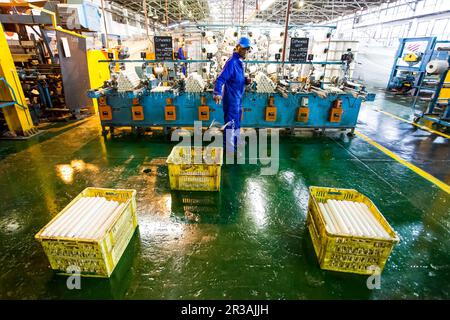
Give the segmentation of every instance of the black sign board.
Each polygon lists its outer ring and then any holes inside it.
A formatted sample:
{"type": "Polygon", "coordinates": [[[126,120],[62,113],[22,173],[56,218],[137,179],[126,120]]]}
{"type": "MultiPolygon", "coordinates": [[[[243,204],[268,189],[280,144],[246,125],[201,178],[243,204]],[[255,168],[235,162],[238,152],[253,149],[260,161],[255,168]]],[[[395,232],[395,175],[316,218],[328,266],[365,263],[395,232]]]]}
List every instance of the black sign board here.
{"type": "Polygon", "coordinates": [[[290,50],[289,57],[289,61],[292,62],[306,62],[308,54],[308,52],[309,38],[291,38],[290,50]]]}
{"type": "Polygon", "coordinates": [[[172,37],[168,36],[155,36],[154,38],[155,52],[155,56],[156,60],[173,60],[173,54],[172,37]]]}

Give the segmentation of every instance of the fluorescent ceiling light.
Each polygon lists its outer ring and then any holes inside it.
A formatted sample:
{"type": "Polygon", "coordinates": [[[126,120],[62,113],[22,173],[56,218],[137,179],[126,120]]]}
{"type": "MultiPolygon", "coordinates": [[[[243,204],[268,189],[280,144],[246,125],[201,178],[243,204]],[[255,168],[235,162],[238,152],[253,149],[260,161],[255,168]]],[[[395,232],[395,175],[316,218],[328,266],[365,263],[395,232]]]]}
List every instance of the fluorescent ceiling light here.
{"type": "Polygon", "coordinates": [[[260,10],[263,11],[267,10],[269,7],[273,5],[276,0],[268,0],[264,1],[261,5],[260,10]]]}

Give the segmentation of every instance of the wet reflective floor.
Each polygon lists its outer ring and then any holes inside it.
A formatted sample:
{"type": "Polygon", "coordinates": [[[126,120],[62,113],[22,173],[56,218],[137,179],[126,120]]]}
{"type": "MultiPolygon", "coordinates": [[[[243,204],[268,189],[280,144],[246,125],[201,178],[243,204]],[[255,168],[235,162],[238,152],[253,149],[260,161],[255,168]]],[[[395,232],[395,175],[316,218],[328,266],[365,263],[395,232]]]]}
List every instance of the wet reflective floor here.
{"type": "MultiPolygon", "coordinates": [[[[450,210],[448,194],[361,139],[338,133],[325,136],[285,137],[280,138],[279,172],[273,176],[260,176],[261,165],[228,165],[223,167],[221,192],[217,194],[176,192],[170,191],[167,168],[163,164],[173,145],[163,137],[136,137],[130,136],[102,139],[96,118],[91,118],[78,123],[50,126],[47,132],[32,141],[0,141],[0,299],[249,299],[357,299],[450,298],[450,210]],[[81,290],[67,290],[65,277],[53,273],[39,243],[35,241],[34,234],[87,186],[136,189],[139,227],[111,279],[81,279],[81,290]],[[356,189],[372,199],[399,235],[401,241],[394,249],[381,276],[381,290],[368,290],[366,283],[368,277],[320,270],[306,226],[308,187],[313,185],[356,189]]],[[[430,134],[419,131],[410,133],[400,121],[395,121],[377,112],[368,104],[362,112],[359,130],[386,146],[417,165],[421,165],[448,182],[448,157],[439,153],[448,151],[448,142],[421,137],[430,134]],[[433,147],[434,142],[444,148],[433,147]]]]}

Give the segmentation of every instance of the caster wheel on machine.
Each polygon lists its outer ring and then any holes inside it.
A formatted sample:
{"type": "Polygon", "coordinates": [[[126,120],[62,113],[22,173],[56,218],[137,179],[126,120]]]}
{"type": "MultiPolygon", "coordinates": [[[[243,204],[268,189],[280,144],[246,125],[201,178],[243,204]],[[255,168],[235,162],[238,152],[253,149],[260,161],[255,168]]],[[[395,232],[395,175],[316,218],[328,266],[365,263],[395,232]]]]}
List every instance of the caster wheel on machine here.
{"type": "Polygon", "coordinates": [[[354,129],[350,129],[352,130],[348,132],[347,135],[349,137],[355,137],[355,132],[354,134],[355,128],[352,128],[354,129]]]}
{"type": "Polygon", "coordinates": [[[109,132],[104,125],[103,127],[102,125],[102,131],[101,132],[103,137],[106,137],[107,136],[109,132]]]}

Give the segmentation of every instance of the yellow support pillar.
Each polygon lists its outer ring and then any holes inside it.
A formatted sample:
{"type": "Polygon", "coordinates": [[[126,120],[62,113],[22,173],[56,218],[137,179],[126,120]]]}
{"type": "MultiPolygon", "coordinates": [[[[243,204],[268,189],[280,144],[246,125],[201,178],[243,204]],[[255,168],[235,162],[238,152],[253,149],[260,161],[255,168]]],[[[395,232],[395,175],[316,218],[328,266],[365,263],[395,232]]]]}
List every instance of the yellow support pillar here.
{"type": "Polygon", "coordinates": [[[0,81],[0,102],[16,101],[17,103],[13,105],[4,107],[1,109],[4,114],[9,130],[21,136],[28,136],[37,132],[37,130],[34,126],[30,115],[24,94],[20,82],[6,38],[1,22],[0,25],[0,78],[4,78],[10,86],[9,88],[4,81],[0,81]]]}
{"type": "MultiPolygon", "coordinates": [[[[101,63],[97,61],[102,60],[108,59],[101,50],[87,50],[87,59],[89,75],[91,89],[95,89],[103,86],[104,82],[111,78],[109,67],[109,63],[101,63]]],[[[96,115],[98,112],[98,104],[97,99],[93,99],[94,109],[96,115]]]]}

